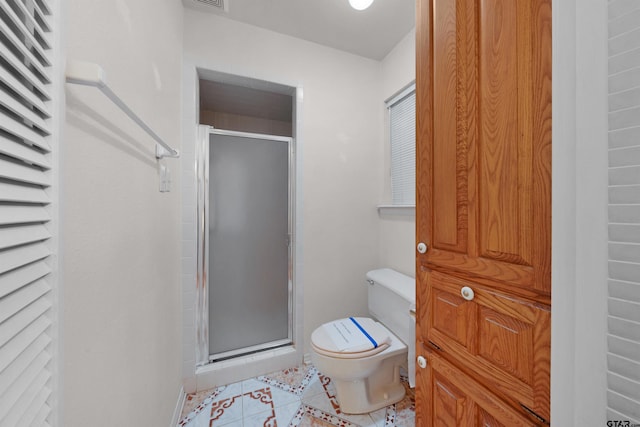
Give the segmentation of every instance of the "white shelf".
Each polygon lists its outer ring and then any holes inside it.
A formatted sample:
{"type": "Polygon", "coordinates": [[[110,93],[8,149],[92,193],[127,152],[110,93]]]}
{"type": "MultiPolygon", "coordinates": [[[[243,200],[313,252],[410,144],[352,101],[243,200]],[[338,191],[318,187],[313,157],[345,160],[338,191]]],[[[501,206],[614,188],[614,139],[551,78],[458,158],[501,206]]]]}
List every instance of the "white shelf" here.
{"type": "Polygon", "coordinates": [[[387,204],[383,205],[378,205],[377,208],[379,215],[386,216],[415,216],[415,205],[390,205],[387,204]]]}

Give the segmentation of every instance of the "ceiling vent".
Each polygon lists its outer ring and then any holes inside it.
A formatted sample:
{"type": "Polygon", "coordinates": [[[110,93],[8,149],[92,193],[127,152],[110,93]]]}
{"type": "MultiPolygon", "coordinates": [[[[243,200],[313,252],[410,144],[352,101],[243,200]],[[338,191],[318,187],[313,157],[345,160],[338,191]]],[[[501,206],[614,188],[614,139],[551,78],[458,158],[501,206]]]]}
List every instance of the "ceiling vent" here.
{"type": "Polygon", "coordinates": [[[183,0],[183,4],[188,7],[196,9],[203,11],[214,12],[228,12],[228,4],[230,0],[183,0]]]}

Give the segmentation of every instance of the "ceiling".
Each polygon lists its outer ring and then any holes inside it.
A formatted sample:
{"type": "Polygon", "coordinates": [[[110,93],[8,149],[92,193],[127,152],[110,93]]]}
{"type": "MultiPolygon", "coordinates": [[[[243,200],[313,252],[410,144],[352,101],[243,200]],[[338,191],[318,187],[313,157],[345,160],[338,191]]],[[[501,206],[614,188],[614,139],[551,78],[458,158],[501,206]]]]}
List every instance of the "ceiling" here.
{"type": "Polygon", "coordinates": [[[182,0],[185,5],[235,20],[327,46],[376,60],[382,60],[415,25],[415,0],[375,0],[369,8],[363,11],[352,9],[346,0],[182,0]],[[213,5],[223,5],[227,10],[213,5]]]}

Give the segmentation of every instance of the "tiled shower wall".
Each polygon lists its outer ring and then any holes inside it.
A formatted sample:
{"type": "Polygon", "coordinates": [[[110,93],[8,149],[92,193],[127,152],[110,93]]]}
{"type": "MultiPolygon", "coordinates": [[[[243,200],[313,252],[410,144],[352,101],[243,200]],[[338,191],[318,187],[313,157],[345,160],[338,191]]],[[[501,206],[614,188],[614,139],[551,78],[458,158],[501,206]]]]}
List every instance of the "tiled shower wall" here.
{"type": "Polygon", "coordinates": [[[608,2],[609,16],[608,64],[609,102],[609,240],[608,357],[608,392],[608,420],[629,420],[636,423],[640,422],[640,0],[612,0],[608,2]]]}

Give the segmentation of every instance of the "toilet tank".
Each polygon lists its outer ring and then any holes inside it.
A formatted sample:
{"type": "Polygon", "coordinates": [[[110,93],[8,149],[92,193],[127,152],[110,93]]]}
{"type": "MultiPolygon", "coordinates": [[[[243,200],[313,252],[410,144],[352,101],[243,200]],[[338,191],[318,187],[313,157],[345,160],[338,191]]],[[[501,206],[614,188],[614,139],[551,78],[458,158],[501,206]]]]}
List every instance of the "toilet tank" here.
{"type": "Polygon", "coordinates": [[[369,314],[384,325],[406,344],[412,345],[415,339],[411,331],[412,320],[410,313],[410,308],[415,306],[415,279],[391,269],[385,268],[369,271],[366,275],[368,286],[368,300],[369,314]]]}

